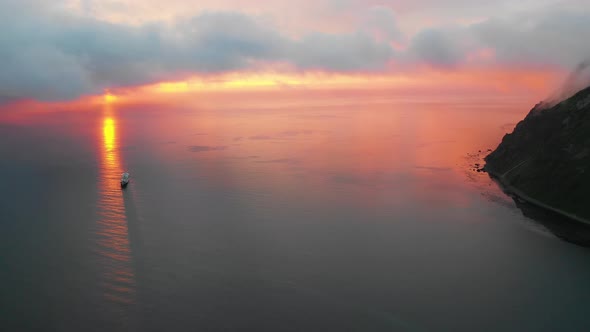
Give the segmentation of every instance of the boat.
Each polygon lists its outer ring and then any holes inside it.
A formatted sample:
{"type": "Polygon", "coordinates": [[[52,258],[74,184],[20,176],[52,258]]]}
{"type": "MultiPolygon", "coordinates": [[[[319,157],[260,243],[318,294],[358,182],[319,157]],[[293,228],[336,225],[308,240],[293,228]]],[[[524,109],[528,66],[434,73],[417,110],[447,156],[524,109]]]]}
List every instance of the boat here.
{"type": "Polygon", "coordinates": [[[126,172],[122,174],[121,183],[121,187],[124,188],[128,185],[129,181],[129,173],[126,172]]]}

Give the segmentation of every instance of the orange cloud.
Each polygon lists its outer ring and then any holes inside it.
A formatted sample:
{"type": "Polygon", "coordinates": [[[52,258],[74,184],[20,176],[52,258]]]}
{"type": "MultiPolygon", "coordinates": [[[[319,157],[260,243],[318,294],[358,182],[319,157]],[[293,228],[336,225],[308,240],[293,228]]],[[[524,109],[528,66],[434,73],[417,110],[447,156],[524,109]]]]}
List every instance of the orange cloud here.
{"type": "MultiPolygon", "coordinates": [[[[179,98],[193,94],[224,93],[272,92],[294,90],[390,90],[394,93],[423,93],[425,97],[432,93],[439,94],[471,94],[476,92],[480,95],[508,94],[518,96],[526,95],[542,98],[554,90],[564,75],[562,71],[543,69],[492,68],[470,68],[451,70],[441,70],[429,68],[422,68],[406,72],[373,74],[360,73],[352,74],[342,74],[321,72],[299,73],[254,72],[250,73],[237,72],[204,77],[196,76],[182,81],[164,82],[143,86],[121,89],[117,96],[111,94],[108,98],[120,102],[146,102],[170,97],[179,98]]],[[[490,56],[489,51],[483,50],[478,56],[490,56]]]]}
{"type": "Polygon", "coordinates": [[[532,102],[543,99],[555,90],[565,76],[564,72],[548,69],[496,68],[468,68],[449,70],[426,68],[411,68],[407,72],[372,74],[365,73],[345,74],[318,72],[299,73],[255,72],[246,73],[241,72],[204,76],[196,76],[183,80],[109,90],[102,95],[82,97],[76,100],[67,102],[51,102],[23,101],[1,106],[4,116],[17,109],[21,112],[33,113],[44,112],[57,107],[63,110],[79,111],[108,104],[145,104],[165,102],[172,98],[176,100],[186,99],[195,102],[194,96],[200,96],[198,103],[212,107],[230,103],[248,104],[255,108],[260,103],[258,99],[288,94],[301,98],[313,91],[329,93],[337,91],[381,91],[385,95],[405,96],[409,98],[429,100],[436,96],[463,96],[470,98],[485,96],[505,96],[524,97],[532,102]],[[227,96],[240,96],[234,98],[227,96]]]}

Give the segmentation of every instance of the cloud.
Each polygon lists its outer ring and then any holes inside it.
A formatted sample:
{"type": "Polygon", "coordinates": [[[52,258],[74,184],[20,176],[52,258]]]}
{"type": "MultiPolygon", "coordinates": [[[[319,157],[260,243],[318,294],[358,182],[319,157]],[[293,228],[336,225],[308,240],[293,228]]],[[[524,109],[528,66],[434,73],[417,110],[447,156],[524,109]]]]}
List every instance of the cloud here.
{"type": "MultiPolygon", "coordinates": [[[[405,35],[398,26],[398,18],[388,6],[374,6],[379,1],[371,1],[361,12],[360,1],[336,1],[334,6],[359,8],[357,24],[338,32],[313,31],[296,35],[280,30],[269,18],[233,11],[205,11],[193,16],[185,16],[163,22],[146,22],[136,25],[103,21],[92,16],[98,3],[86,1],[82,13],[68,11],[64,1],[18,0],[1,0],[0,5],[0,102],[26,98],[45,100],[73,99],[81,95],[102,93],[105,89],[182,79],[194,75],[207,75],[231,71],[258,70],[268,64],[284,64],[297,71],[375,72],[426,64],[441,67],[455,67],[463,65],[544,66],[573,67],[590,55],[590,44],[586,42],[590,26],[590,7],[582,1],[560,8],[550,7],[485,19],[473,24],[434,25],[419,30],[414,35],[405,35]],[[484,60],[472,56],[483,49],[493,56],[484,60]]],[[[107,1],[112,6],[120,2],[107,1]]],[[[467,0],[456,0],[458,5],[467,0]]]]}
{"type": "Polygon", "coordinates": [[[0,92],[0,99],[32,98],[45,100],[74,98],[83,94],[101,93],[106,88],[137,85],[182,78],[194,74],[206,74],[249,69],[260,63],[285,62],[293,64],[299,70],[318,69],[350,71],[383,68],[392,52],[389,46],[364,33],[337,34],[313,33],[297,38],[288,37],[280,33],[276,27],[261,18],[236,12],[203,12],[193,17],[168,23],[148,23],[136,26],[100,21],[88,16],[76,16],[49,6],[45,2],[6,0],[0,3],[0,92]]]}
{"type": "MultiPolygon", "coordinates": [[[[590,30],[590,5],[585,9],[580,9],[547,7],[542,10],[529,11],[495,18],[490,18],[474,24],[427,28],[417,33],[411,40],[407,51],[404,55],[405,61],[425,63],[437,66],[451,66],[466,63],[471,54],[475,54],[480,50],[493,50],[494,65],[539,67],[550,66],[565,68],[572,68],[590,56],[590,44],[584,42],[590,30]]],[[[476,64],[483,65],[490,62],[483,60],[476,64]]]]}
{"type": "Polygon", "coordinates": [[[369,8],[362,24],[363,29],[377,35],[381,40],[396,41],[403,38],[403,33],[398,29],[397,20],[393,11],[391,8],[384,6],[374,6],[369,8]]]}
{"type": "Polygon", "coordinates": [[[437,66],[452,66],[457,64],[462,60],[464,55],[462,51],[455,42],[456,39],[451,36],[451,34],[447,33],[443,30],[427,29],[418,33],[412,40],[406,55],[406,59],[416,62],[422,62],[437,66]]]}
{"type": "Polygon", "coordinates": [[[549,64],[573,67],[590,55],[590,44],[585,41],[590,31],[590,5],[585,10],[549,9],[542,11],[531,12],[500,18],[495,18],[469,27],[470,32],[484,45],[494,48],[497,60],[506,63],[526,63],[549,64]]]}
{"type": "Polygon", "coordinates": [[[590,86],[590,57],[581,62],[568,76],[565,81],[560,88],[547,98],[543,102],[548,106],[552,106],[572,96],[579,91],[585,88],[590,86]]]}
{"type": "Polygon", "coordinates": [[[375,70],[384,69],[385,65],[391,60],[393,53],[393,49],[387,42],[377,41],[374,37],[363,31],[357,31],[349,34],[330,34],[317,32],[306,35],[300,40],[293,42],[286,58],[294,63],[298,68],[305,69],[323,69],[339,71],[348,71],[375,70]]]}

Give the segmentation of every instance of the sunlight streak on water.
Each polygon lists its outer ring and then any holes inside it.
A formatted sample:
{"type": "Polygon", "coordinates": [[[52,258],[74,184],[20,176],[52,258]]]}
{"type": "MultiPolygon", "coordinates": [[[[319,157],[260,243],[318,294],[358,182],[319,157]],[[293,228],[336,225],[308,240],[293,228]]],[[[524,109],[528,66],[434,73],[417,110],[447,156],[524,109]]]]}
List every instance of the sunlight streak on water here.
{"type": "Polygon", "coordinates": [[[431,102],[430,96],[419,96],[425,101],[375,102],[380,94],[286,99],[251,97],[251,105],[232,97],[232,106],[217,106],[217,100],[206,100],[211,110],[171,99],[170,104],[128,106],[116,102],[78,112],[47,112],[20,126],[0,126],[0,153],[8,157],[1,164],[6,197],[0,200],[0,241],[4,246],[0,279],[7,291],[2,293],[0,308],[10,322],[0,330],[119,331],[321,331],[413,331],[473,331],[484,326],[493,331],[583,330],[588,324],[586,301],[590,296],[589,252],[541,232],[487,176],[474,167],[524,115],[527,105],[461,103],[451,104],[431,102]],[[122,171],[131,170],[132,183],[123,191],[118,184],[122,171]]]}
{"type": "Polygon", "coordinates": [[[107,104],[104,110],[104,116],[102,124],[99,189],[99,221],[96,233],[97,241],[97,252],[102,258],[103,271],[101,277],[101,285],[105,298],[110,301],[123,304],[131,304],[135,302],[135,276],[131,264],[131,256],[126,215],[123,194],[119,183],[121,174],[123,170],[121,165],[117,135],[117,125],[111,105],[107,104]]]}

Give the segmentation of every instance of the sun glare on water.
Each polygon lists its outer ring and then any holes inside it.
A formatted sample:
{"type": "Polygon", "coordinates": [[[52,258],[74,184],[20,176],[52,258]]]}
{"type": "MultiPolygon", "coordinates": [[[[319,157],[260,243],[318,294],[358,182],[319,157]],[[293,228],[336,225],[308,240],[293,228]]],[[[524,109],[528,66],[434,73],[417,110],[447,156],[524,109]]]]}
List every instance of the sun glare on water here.
{"type": "MultiPolygon", "coordinates": [[[[104,119],[103,130],[104,141],[105,151],[109,153],[111,153],[114,148],[115,138],[115,134],[114,121],[112,118],[108,117],[104,119]]],[[[107,157],[107,159],[113,159],[108,157],[107,157]]]]}

